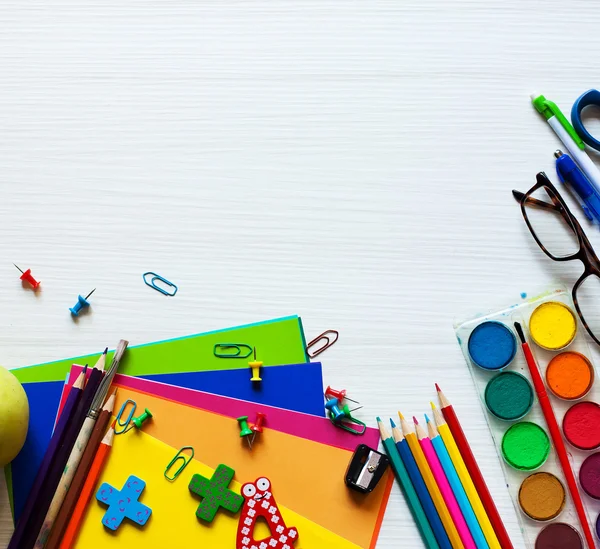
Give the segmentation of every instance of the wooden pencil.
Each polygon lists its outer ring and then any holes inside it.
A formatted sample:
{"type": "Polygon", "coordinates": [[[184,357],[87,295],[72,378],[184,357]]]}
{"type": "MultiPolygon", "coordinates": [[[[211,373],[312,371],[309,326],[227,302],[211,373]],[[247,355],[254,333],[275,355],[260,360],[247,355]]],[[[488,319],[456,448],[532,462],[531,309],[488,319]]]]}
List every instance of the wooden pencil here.
{"type": "Polygon", "coordinates": [[[62,442],[67,431],[67,427],[75,410],[81,396],[85,383],[87,366],[80,374],[71,389],[67,398],[63,411],[58,420],[53,434],[24,506],[23,510],[17,523],[7,549],[20,549],[24,540],[24,536],[28,529],[30,521],[38,503],[38,500],[45,484],[47,475],[49,471],[62,442]]]}
{"type": "Polygon", "coordinates": [[[92,370],[68,427],[64,439],[47,476],[47,481],[36,505],[34,514],[22,545],[19,549],[32,549],[60,480],[72,448],[103,377],[107,349],[105,350],[92,370]]]}
{"type": "Polygon", "coordinates": [[[452,545],[453,549],[462,549],[464,548],[456,527],[454,523],[427,461],[415,434],[410,427],[402,414],[398,411],[401,429],[414,457],[429,492],[452,545]]]}
{"type": "Polygon", "coordinates": [[[452,546],[427,488],[406,440],[400,430],[392,420],[390,420],[392,427],[392,435],[401,458],[405,466],[409,476],[429,521],[437,541],[441,549],[452,549],[452,546]]]}
{"type": "Polygon", "coordinates": [[[486,511],[491,522],[502,549],[513,549],[512,543],[491,495],[463,430],[454,409],[437,384],[436,385],[440,406],[443,415],[457,445],[486,511]]]}
{"type": "Polygon", "coordinates": [[[425,544],[428,549],[439,549],[439,546],[434,535],[433,531],[410,479],[393,440],[385,428],[380,418],[376,418],[384,447],[389,458],[399,484],[416,523],[418,527],[422,538],[425,544]]]}
{"type": "Polygon", "coordinates": [[[450,456],[461,482],[478,520],[490,549],[502,549],[483,504],[450,430],[444,419],[442,414],[432,401],[431,406],[438,431],[450,456]]]}
{"type": "Polygon", "coordinates": [[[425,415],[429,438],[440,462],[470,531],[477,549],[490,549],[488,544],[464,489],[444,443],[438,431],[427,415],[425,415]]]}
{"type": "Polygon", "coordinates": [[[105,435],[100,445],[92,463],[78,499],[75,506],[62,539],[59,549],[71,549],[75,542],[85,513],[86,508],[91,498],[96,485],[113,444],[115,423],[114,420],[105,435]]]}
{"type": "Polygon", "coordinates": [[[471,534],[454,493],[431,441],[418,421],[414,416],[413,418],[416,434],[422,449],[447,506],[463,544],[466,549],[477,549],[473,538],[471,534]]]}
{"type": "Polygon", "coordinates": [[[60,542],[71,516],[76,503],[102,439],[105,435],[114,409],[116,391],[108,398],[97,420],[76,472],[55,520],[51,533],[46,544],[46,549],[55,549],[59,546],[60,542]]]}
{"type": "Polygon", "coordinates": [[[43,549],[49,537],[55,521],[82,457],[96,422],[99,416],[101,407],[128,343],[127,341],[121,340],[115,352],[109,371],[100,384],[73,446],[57,488],[51,501],[34,545],[35,549],[43,549]]]}

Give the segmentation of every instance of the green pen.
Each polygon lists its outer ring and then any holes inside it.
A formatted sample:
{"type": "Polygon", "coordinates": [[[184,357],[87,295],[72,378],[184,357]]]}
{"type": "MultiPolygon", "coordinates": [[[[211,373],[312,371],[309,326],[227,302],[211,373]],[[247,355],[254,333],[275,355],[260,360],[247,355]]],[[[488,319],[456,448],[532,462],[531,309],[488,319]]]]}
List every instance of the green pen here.
{"type": "Polygon", "coordinates": [[[389,458],[399,484],[410,508],[423,540],[427,549],[441,549],[435,537],[432,529],[426,516],[420,501],[414,488],[404,464],[401,459],[394,441],[390,434],[387,431],[380,418],[377,416],[377,421],[384,448],[389,458]]]}
{"type": "Polygon", "coordinates": [[[543,115],[546,120],[562,142],[572,157],[588,178],[596,190],[600,192],[600,171],[589,157],[585,151],[585,145],[573,127],[555,103],[548,100],[541,94],[533,93],[531,97],[533,105],[539,113],[543,115]]]}

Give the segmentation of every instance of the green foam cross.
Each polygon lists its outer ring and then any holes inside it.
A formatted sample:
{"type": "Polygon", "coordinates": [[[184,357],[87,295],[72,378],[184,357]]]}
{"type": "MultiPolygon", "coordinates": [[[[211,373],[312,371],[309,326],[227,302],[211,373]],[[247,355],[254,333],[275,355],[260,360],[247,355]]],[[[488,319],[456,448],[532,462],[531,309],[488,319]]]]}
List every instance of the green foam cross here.
{"type": "Polygon", "coordinates": [[[189,485],[189,490],[203,498],[196,512],[196,516],[201,519],[211,523],[220,507],[237,514],[244,501],[243,497],[228,489],[230,483],[234,476],[235,471],[226,465],[220,464],[216,470],[210,480],[196,473],[192,478],[189,485]]]}

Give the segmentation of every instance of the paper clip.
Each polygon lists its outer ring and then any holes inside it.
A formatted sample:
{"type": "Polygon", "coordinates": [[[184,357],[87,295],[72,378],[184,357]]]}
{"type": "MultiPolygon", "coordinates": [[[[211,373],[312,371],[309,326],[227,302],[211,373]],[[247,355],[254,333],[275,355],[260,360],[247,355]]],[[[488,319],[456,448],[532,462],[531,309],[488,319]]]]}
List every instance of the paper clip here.
{"type": "Polygon", "coordinates": [[[306,347],[306,352],[309,358],[313,358],[317,356],[337,342],[339,336],[339,332],[335,330],[327,330],[321,334],[311,341],[306,347]],[[326,343],[318,348],[318,345],[321,340],[324,340],[326,343]],[[328,334],[335,336],[333,340],[330,339],[328,334]],[[317,347],[316,351],[311,351],[312,347],[317,347]]]}
{"type": "Polygon", "coordinates": [[[247,358],[251,355],[253,351],[252,347],[246,344],[240,343],[218,343],[214,345],[213,353],[215,357],[222,358],[237,358],[242,359],[247,358]],[[247,353],[242,355],[242,348],[247,349],[247,353]]]}
{"type": "Polygon", "coordinates": [[[116,435],[123,434],[127,432],[132,426],[130,424],[136,409],[137,405],[135,401],[128,399],[122,405],[118,414],[116,418],[116,423],[114,431],[116,435]],[[131,402],[132,406],[126,421],[123,423],[122,418],[123,414],[126,407],[131,402]],[[121,429],[117,431],[117,427],[121,427],[121,429]]]}
{"type": "Polygon", "coordinates": [[[169,296],[174,296],[177,292],[178,289],[176,285],[163,277],[153,272],[147,272],[143,274],[143,279],[146,285],[158,291],[164,295],[169,296]],[[168,287],[175,289],[171,293],[159,286],[154,282],[158,280],[163,283],[168,287]],[[145,278],[149,275],[153,276],[150,281],[145,278]]]}
{"type": "Polygon", "coordinates": [[[174,481],[181,473],[185,468],[189,462],[193,459],[194,455],[194,448],[190,446],[183,446],[178,452],[175,456],[167,466],[165,470],[164,475],[169,481],[174,481]],[[176,471],[172,477],[168,475],[169,470],[178,460],[182,460],[183,462],[181,466],[176,471]],[[182,454],[186,450],[191,450],[191,455],[189,456],[182,454]]]}
{"type": "Polygon", "coordinates": [[[325,407],[328,412],[328,417],[333,425],[355,435],[364,435],[367,428],[365,423],[355,418],[351,415],[351,411],[347,405],[340,408],[338,398],[332,398],[325,403],[325,407]]]}

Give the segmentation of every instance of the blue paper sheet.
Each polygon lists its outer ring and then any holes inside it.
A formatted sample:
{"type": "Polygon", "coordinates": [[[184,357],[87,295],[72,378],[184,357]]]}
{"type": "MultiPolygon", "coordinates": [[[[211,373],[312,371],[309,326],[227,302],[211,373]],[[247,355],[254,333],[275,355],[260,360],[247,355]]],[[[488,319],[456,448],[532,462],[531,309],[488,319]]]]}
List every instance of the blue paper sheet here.
{"type": "Polygon", "coordinates": [[[323,383],[321,362],[287,366],[275,366],[263,369],[261,373],[262,383],[250,383],[251,370],[234,370],[220,371],[196,372],[173,374],[157,374],[139,377],[164,383],[203,391],[224,396],[321,416],[325,415],[323,391],[323,383]]]}
{"type": "MultiPolygon", "coordinates": [[[[294,365],[272,366],[261,370],[262,383],[254,384],[250,382],[251,373],[249,369],[157,374],[140,377],[164,383],[212,393],[320,416],[325,416],[323,393],[322,364],[317,362],[294,365]]],[[[30,405],[30,421],[29,430],[24,448],[12,463],[12,488],[15,522],[20,515],[51,437],[64,382],[23,383],[30,405]]]]}

